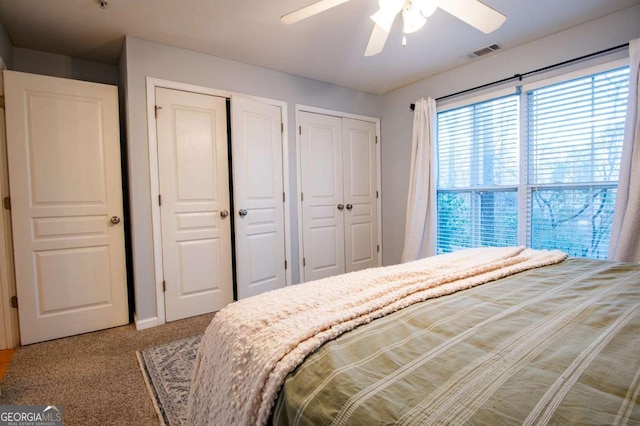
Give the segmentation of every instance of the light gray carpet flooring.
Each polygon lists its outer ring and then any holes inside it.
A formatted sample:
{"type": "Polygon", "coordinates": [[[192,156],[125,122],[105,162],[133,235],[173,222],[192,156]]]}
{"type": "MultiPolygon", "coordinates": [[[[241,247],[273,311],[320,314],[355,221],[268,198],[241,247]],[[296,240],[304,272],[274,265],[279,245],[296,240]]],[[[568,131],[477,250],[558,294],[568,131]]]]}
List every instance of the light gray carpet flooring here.
{"type": "Polygon", "coordinates": [[[0,386],[0,405],[63,405],[64,425],[159,425],[159,420],[143,378],[136,355],[136,351],[198,334],[203,333],[214,315],[210,314],[169,323],[138,332],[132,324],[125,326],[17,348],[10,365],[0,386]]]}

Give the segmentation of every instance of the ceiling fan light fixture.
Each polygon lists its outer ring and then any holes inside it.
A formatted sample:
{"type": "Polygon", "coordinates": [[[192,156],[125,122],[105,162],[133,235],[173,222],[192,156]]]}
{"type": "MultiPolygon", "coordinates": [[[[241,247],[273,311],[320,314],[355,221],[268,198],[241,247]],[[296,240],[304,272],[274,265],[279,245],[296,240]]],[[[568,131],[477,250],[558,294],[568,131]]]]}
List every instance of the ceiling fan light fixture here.
{"type": "Polygon", "coordinates": [[[407,0],[378,0],[379,8],[382,9],[388,9],[390,13],[394,11],[397,13],[401,10],[406,1],[407,0]]]}
{"type": "Polygon", "coordinates": [[[402,12],[403,22],[403,32],[406,34],[412,33],[422,28],[425,24],[427,20],[420,12],[417,8],[413,7],[413,4],[408,7],[403,8],[402,12]]]}
{"type": "Polygon", "coordinates": [[[379,0],[380,8],[371,18],[378,26],[388,33],[390,31],[397,14],[402,10],[404,1],[402,0],[379,0]]]}
{"type": "Polygon", "coordinates": [[[371,18],[375,23],[378,26],[388,33],[390,30],[394,20],[395,20],[395,14],[391,14],[386,10],[381,8],[373,15],[371,15],[371,18]]]}
{"type": "MultiPolygon", "coordinates": [[[[497,30],[505,21],[507,16],[477,0],[378,0],[379,10],[370,17],[375,23],[365,51],[365,56],[373,56],[379,54],[383,50],[397,15],[402,11],[404,24],[403,29],[405,34],[417,31],[425,25],[427,19],[439,8],[477,29],[487,34],[497,30]]],[[[316,0],[311,4],[281,17],[282,24],[291,24],[325,11],[349,1],[350,0],[316,0]]],[[[403,36],[402,44],[406,47],[406,37],[403,36]]],[[[93,0],[100,2],[109,0],[93,0]]]]}

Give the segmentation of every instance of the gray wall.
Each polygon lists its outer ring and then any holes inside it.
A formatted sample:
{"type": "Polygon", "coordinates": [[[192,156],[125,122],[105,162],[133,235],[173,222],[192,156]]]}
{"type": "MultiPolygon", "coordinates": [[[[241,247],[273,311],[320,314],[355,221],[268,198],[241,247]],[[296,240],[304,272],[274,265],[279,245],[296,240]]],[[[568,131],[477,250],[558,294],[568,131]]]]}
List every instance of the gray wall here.
{"type": "MultiPolygon", "coordinates": [[[[388,93],[383,96],[381,148],[382,164],[383,264],[392,264],[400,262],[403,248],[406,207],[408,188],[411,140],[413,115],[409,108],[410,103],[422,97],[440,97],[517,74],[526,72],[622,44],[640,36],[640,6],[635,6],[620,12],[552,35],[518,47],[495,53],[490,56],[388,93]]],[[[629,55],[625,52],[577,65],[572,68],[587,66],[629,55]]]]}
{"type": "Polygon", "coordinates": [[[10,39],[5,29],[0,22],[0,56],[6,65],[7,69],[13,69],[13,47],[10,39]]]}
{"type": "Polygon", "coordinates": [[[74,58],[68,56],[21,48],[13,48],[13,70],[31,73],[78,80],[117,85],[119,80],[118,66],[116,65],[74,58]]]}
{"type": "MultiPolygon", "coordinates": [[[[378,96],[255,66],[156,43],[128,36],[125,43],[126,77],[126,106],[129,180],[133,262],[136,314],[138,321],[150,320],[157,316],[151,216],[151,204],[146,105],[146,76],[284,101],[288,102],[288,126],[290,186],[292,194],[297,192],[296,183],[296,163],[294,105],[301,104],[351,113],[376,117],[380,117],[382,98],[378,96]]],[[[292,250],[292,274],[294,283],[299,281],[297,219],[298,206],[295,199],[291,202],[292,250]]]]}

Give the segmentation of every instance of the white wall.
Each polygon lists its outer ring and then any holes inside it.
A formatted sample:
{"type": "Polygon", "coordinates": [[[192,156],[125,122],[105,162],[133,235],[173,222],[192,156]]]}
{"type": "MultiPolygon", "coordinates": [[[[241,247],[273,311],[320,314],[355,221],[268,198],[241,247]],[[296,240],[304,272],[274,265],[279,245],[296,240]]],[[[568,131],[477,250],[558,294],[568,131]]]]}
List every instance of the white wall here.
{"type": "MultiPolygon", "coordinates": [[[[380,117],[382,97],[284,73],[127,36],[121,66],[126,68],[125,90],[126,94],[127,142],[131,219],[133,265],[136,313],[138,321],[147,321],[157,317],[151,217],[151,205],[146,106],[146,76],[284,101],[288,102],[288,124],[290,187],[293,194],[297,193],[294,105],[299,104],[369,116],[380,117]]],[[[289,262],[292,266],[293,282],[299,282],[298,262],[297,214],[298,206],[296,197],[291,203],[292,257],[289,262]]]]}
{"type": "MultiPolygon", "coordinates": [[[[409,108],[409,104],[422,97],[439,97],[578,57],[625,43],[640,36],[640,5],[549,36],[527,44],[496,53],[468,64],[388,93],[383,96],[381,151],[382,162],[383,262],[386,265],[400,262],[404,240],[404,233],[409,174],[410,152],[413,114],[409,108]]],[[[629,56],[624,52],[578,65],[585,66],[623,56],[629,56]]]]}

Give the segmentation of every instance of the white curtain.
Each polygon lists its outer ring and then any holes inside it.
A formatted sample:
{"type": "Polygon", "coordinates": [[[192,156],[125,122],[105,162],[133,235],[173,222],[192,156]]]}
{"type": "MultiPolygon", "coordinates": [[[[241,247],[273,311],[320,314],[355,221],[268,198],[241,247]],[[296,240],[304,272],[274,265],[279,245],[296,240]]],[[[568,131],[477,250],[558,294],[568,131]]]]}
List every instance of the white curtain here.
{"type": "Polygon", "coordinates": [[[407,207],[404,248],[402,256],[402,263],[436,254],[436,180],[437,176],[436,169],[437,163],[435,147],[436,129],[436,101],[431,98],[426,99],[422,98],[415,103],[413,126],[410,177],[407,207]]]}
{"type": "Polygon", "coordinates": [[[630,41],[629,48],[630,64],[629,96],[618,188],[608,256],[610,260],[640,263],[640,114],[639,100],[640,38],[630,41]]]}

